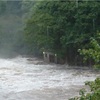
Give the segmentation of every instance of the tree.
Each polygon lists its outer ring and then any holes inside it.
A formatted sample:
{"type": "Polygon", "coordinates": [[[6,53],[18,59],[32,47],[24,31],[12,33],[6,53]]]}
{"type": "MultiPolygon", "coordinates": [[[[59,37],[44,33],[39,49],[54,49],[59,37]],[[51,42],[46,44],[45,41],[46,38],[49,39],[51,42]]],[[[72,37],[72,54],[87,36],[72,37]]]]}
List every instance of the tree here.
{"type": "Polygon", "coordinates": [[[88,59],[92,59],[94,61],[94,65],[96,68],[100,68],[100,33],[97,33],[95,37],[96,38],[91,38],[90,45],[88,49],[85,48],[81,50],[79,49],[80,54],[84,56],[84,60],[87,61],[88,59]]]}
{"type": "Polygon", "coordinates": [[[32,8],[32,14],[28,21],[27,22],[25,30],[26,39],[29,43],[29,45],[34,45],[34,48],[38,48],[38,50],[39,52],[44,50],[54,52],[55,54],[55,51],[58,55],[59,56],[65,59],[67,55],[68,62],[75,63],[78,57],[79,57],[79,53],[76,51],[80,48],[86,47],[89,44],[91,36],[92,37],[94,37],[97,30],[99,31],[100,29],[99,15],[100,15],[100,2],[96,1],[91,1],[91,2],[87,0],[88,1],[81,0],[83,1],[78,1],[78,6],[76,5],[76,1],[70,1],[72,0],[66,1],[59,0],[57,1],[41,1],[40,3],[38,0],[32,8]]]}

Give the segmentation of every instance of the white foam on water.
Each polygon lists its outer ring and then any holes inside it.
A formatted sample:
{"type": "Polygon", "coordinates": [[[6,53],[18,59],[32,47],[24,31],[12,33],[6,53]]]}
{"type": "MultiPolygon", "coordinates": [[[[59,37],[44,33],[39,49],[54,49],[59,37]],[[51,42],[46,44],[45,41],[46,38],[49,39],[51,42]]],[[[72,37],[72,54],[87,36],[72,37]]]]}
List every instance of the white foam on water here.
{"type": "Polygon", "coordinates": [[[90,81],[95,80],[96,77],[100,75],[93,73],[92,73],[88,70],[66,69],[68,68],[62,69],[60,68],[63,67],[59,65],[59,67],[56,65],[45,65],[47,64],[41,65],[36,65],[28,62],[31,62],[26,59],[28,58],[17,57],[13,59],[0,59],[0,93],[4,93],[17,92],[25,91],[34,89],[38,89],[51,88],[62,87],[67,89],[71,87],[72,85],[76,85],[76,86],[80,85],[84,85],[85,80],[86,81],[90,81]]]}

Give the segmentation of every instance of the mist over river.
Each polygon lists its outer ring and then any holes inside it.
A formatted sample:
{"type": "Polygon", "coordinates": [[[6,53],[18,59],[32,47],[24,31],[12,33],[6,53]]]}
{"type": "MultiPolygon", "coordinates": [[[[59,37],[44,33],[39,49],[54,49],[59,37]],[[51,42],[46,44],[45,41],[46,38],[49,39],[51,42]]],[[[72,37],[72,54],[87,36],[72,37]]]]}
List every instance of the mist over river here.
{"type": "Polygon", "coordinates": [[[83,68],[76,68],[78,67],[73,68],[66,65],[47,64],[41,60],[40,60],[36,58],[31,58],[19,56],[18,57],[11,59],[0,59],[0,100],[68,100],[68,98],[72,97],[78,94],[79,89],[83,87],[84,87],[84,82],[87,81],[91,81],[100,76],[99,72],[96,72],[85,67],[83,68]]]}

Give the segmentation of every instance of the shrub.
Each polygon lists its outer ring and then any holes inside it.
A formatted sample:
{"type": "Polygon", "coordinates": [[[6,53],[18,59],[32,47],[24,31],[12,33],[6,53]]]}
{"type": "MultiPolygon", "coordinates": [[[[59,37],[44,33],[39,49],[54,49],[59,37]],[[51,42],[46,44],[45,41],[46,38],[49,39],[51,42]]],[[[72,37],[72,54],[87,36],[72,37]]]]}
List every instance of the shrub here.
{"type": "Polygon", "coordinates": [[[90,82],[86,82],[85,85],[88,85],[90,87],[91,91],[90,93],[86,93],[86,90],[85,89],[81,89],[79,93],[80,96],[79,97],[75,97],[68,100],[100,100],[100,78],[96,78],[95,81],[90,82]]]}
{"type": "Polygon", "coordinates": [[[80,49],[78,50],[81,56],[82,54],[84,57],[84,61],[88,61],[86,60],[91,59],[93,60],[95,64],[94,63],[94,67],[99,68],[100,68],[100,44],[99,46],[100,42],[100,33],[97,33],[95,37],[96,38],[91,38],[90,40],[89,49],[80,49]]]}

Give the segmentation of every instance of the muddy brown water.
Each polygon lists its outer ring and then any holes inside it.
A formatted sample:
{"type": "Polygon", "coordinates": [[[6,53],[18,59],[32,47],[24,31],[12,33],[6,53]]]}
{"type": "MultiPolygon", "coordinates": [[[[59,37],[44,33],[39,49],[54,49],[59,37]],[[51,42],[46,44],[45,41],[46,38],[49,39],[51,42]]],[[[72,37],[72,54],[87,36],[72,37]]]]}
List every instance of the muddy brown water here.
{"type": "Polygon", "coordinates": [[[78,91],[81,90],[79,89],[85,87],[84,84],[85,81],[91,81],[95,80],[96,77],[100,77],[100,73],[98,72],[93,71],[92,69],[87,69],[89,68],[85,67],[80,68],[76,66],[77,67],[69,67],[68,65],[64,65],[48,64],[44,62],[41,60],[34,58],[30,58],[18,56],[18,57],[11,59],[0,59],[0,100],[68,100],[68,99],[77,95],[78,95],[78,91]]]}

